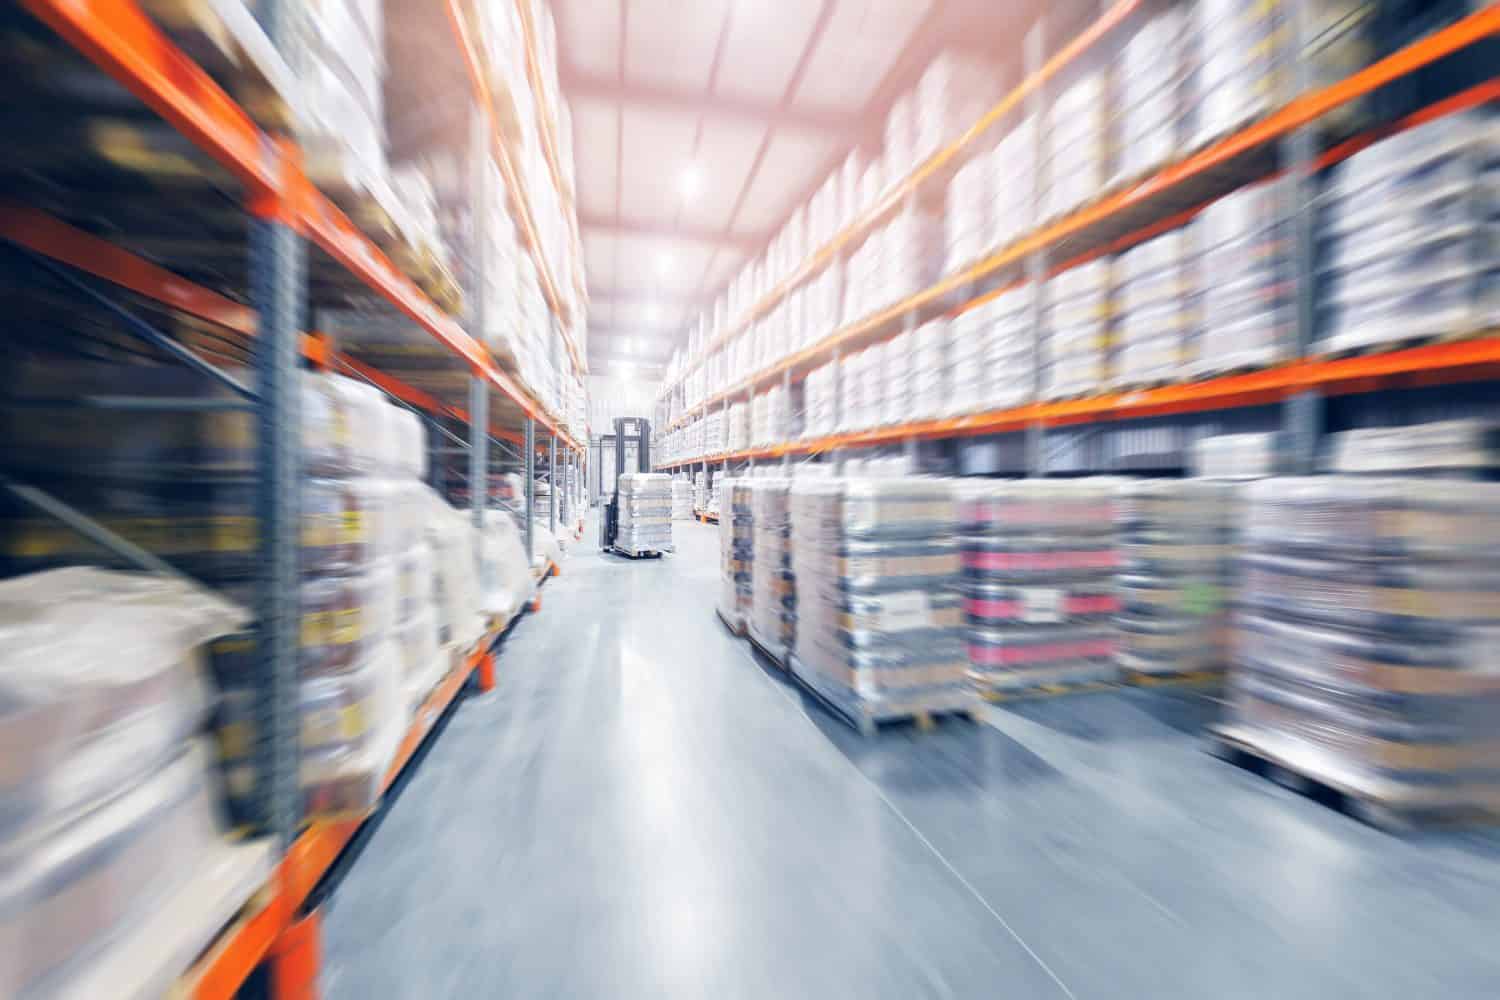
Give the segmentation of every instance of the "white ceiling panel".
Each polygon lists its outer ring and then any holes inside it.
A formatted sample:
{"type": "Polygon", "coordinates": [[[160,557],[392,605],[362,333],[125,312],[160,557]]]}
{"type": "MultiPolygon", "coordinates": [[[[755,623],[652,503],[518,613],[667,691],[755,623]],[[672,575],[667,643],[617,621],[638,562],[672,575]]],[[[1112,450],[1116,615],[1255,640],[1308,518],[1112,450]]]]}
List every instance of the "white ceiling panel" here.
{"type": "Polygon", "coordinates": [[[862,109],[896,61],[931,5],[931,0],[838,0],[834,13],[811,58],[793,101],[799,105],[837,111],[856,111],[862,109]]]}
{"type": "Polygon", "coordinates": [[[743,120],[707,117],[704,121],[695,162],[701,181],[701,190],[695,198],[683,204],[681,218],[686,224],[698,229],[721,230],[728,226],[736,203],[754,165],[755,157],[768,130],[765,124],[743,120]]]}
{"type": "Polygon", "coordinates": [[[583,211],[591,215],[609,217],[614,215],[616,197],[619,108],[614,102],[583,98],[573,103],[574,149],[578,152],[576,167],[579,198],[583,211]]]}
{"type": "Polygon", "coordinates": [[[708,89],[714,54],[718,38],[723,28],[729,0],[629,0],[626,58],[626,82],[642,82],[702,93],[708,89]]]}
{"type": "Polygon", "coordinates": [[[621,0],[565,0],[560,4],[563,31],[567,42],[567,58],[570,64],[580,71],[592,75],[614,77],[619,73],[619,34],[621,30],[621,0]]]}
{"type": "Polygon", "coordinates": [[[617,240],[611,235],[589,230],[583,234],[586,273],[590,286],[607,288],[617,282],[617,240]]]}
{"type": "Polygon", "coordinates": [[[667,334],[681,327],[685,318],[685,309],[680,304],[669,301],[657,302],[632,301],[616,302],[613,311],[613,327],[621,331],[662,334],[667,334]]]}
{"type": "Polygon", "coordinates": [[[756,175],[752,181],[734,225],[736,232],[763,233],[777,225],[793,206],[794,201],[826,166],[828,158],[834,150],[833,140],[825,136],[782,128],[774,132],[756,175]]]}
{"type": "Polygon", "coordinates": [[[658,289],[664,295],[679,294],[696,290],[709,263],[718,248],[713,244],[683,239],[672,239],[623,233],[618,238],[618,268],[622,284],[628,283],[632,287],[658,289]]]}
{"type": "Polygon", "coordinates": [[[633,105],[625,105],[622,114],[621,214],[623,218],[644,223],[660,224],[675,217],[680,200],[677,179],[682,169],[691,161],[698,120],[695,115],[665,111],[633,105]]]}
{"type": "Polygon", "coordinates": [[[736,275],[745,263],[746,257],[744,253],[723,247],[714,257],[707,270],[704,283],[707,288],[716,289],[725,284],[736,275]]]}
{"type": "Polygon", "coordinates": [[[728,34],[717,80],[716,92],[731,96],[775,102],[781,99],[802,56],[815,26],[821,4],[809,0],[798,2],[736,4],[730,17],[728,34]]]}

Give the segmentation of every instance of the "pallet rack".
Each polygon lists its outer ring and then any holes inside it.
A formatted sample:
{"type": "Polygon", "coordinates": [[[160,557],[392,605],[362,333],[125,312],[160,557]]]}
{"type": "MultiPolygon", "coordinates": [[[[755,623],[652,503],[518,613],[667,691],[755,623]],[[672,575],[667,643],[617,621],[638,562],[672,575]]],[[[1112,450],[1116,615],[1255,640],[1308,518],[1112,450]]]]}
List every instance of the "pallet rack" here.
{"type": "MultiPolygon", "coordinates": [[[[1312,129],[1328,112],[1467,53],[1500,34],[1500,4],[1489,3],[1452,20],[1332,85],[1303,91],[1284,106],[1055,220],[1045,221],[979,261],[948,274],[910,297],[855,321],[684,409],[663,427],[673,431],[717,408],[727,417],[727,406],[780,383],[785,391],[814,368],[890,338],[935,316],[962,314],[1007,289],[1122,250],[1186,222],[1209,203],[1233,190],[1285,170],[1298,179],[1293,196],[1308,227],[1312,175],[1395,131],[1500,98],[1500,82],[1487,73],[1398,120],[1321,150],[1312,129]]],[[[1105,424],[1188,414],[1226,415],[1228,411],[1279,406],[1279,425],[1293,443],[1296,467],[1310,470],[1323,424],[1323,398],[1500,378],[1500,337],[1494,336],[1335,360],[1308,358],[1311,335],[1311,228],[1293,242],[1299,320],[1293,361],[1278,367],[1129,392],[1114,392],[1077,400],[1038,403],[945,419],[917,421],[662,462],[658,469],[728,470],[731,464],[828,454],[836,463],[847,450],[899,445],[914,455],[919,441],[958,441],[1002,434],[1025,434],[1023,471],[1034,476],[1049,472],[1044,443],[1047,430],[1082,425],[1084,434],[1105,424]]],[[[1050,81],[1096,47],[1133,29],[1144,6],[1139,0],[1118,0],[1048,59],[1041,58],[1049,27],[1045,13],[1028,35],[1023,48],[1027,72],[1022,81],[954,143],[933,155],[821,248],[685,365],[663,392],[663,401],[682,392],[684,379],[788,296],[856,246],[900,206],[944,183],[988,130],[1017,111],[1039,112],[1050,81]]],[[[1300,24],[1302,2],[1285,3],[1289,24],[1300,24]]],[[[842,374],[835,365],[833,396],[838,401],[842,374]]]]}
{"type": "MultiPolygon", "coordinates": [[[[119,320],[125,332],[236,392],[230,408],[253,411],[257,433],[255,510],[260,526],[255,599],[261,658],[256,703],[258,806],[262,832],[250,848],[272,862],[275,872],[246,886],[233,921],[147,944],[176,950],[146,957],[153,992],[202,998],[232,998],[262,965],[275,995],[303,995],[317,975],[317,891],[364,821],[301,823],[297,771],[297,612],[298,369],[305,365],[360,377],[426,418],[438,439],[452,440],[468,452],[469,484],[488,484],[494,454],[510,445],[526,470],[525,544],[530,557],[538,450],[549,474],[585,462],[583,447],[523,384],[417,286],[302,170],[298,146],[282,132],[296,96],[283,93],[276,113],[256,119],[133,0],[22,0],[14,25],[49,45],[45,58],[68,61],[57,72],[89,76],[88,86],[62,94],[60,115],[122,116],[172,150],[172,172],[151,176],[86,149],[26,196],[0,199],[0,242],[119,320]],[[331,338],[307,328],[312,304],[382,299],[440,344],[451,362],[443,378],[427,383],[428,371],[388,371],[340,351],[331,338]],[[169,250],[181,234],[152,226],[183,215],[214,237],[239,266],[224,269],[202,263],[189,249],[169,250]],[[248,359],[253,389],[223,371],[214,361],[248,359]],[[153,321],[158,316],[191,320],[195,335],[163,333],[153,321]]],[[[485,141],[470,143],[475,156],[493,156],[499,165],[557,324],[567,318],[538,242],[526,192],[499,136],[460,0],[446,3],[453,45],[469,72],[462,92],[485,141]]],[[[398,780],[465,686],[494,686],[494,644],[509,623],[495,621],[472,648],[450,651],[454,662],[416,714],[385,777],[385,789],[398,780]]],[[[246,18],[234,30],[258,32],[249,45],[284,90],[302,43],[297,0],[261,0],[262,29],[246,18]]],[[[161,563],[86,516],[7,476],[0,486],[138,565],[157,568],[161,563]]],[[[587,369],[566,325],[561,330],[574,373],[587,369]]],[[[143,405],[141,400],[123,396],[88,401],[101,408],[143,405]]],[[[470,489],[474,520],[481,520],[489,489],[470,489]]],[[[537,568],[537,584],[559,570],[550,562],[537,568]]],[[[556,530],[557,498],[553,490],[549,517],[556,530]]]]}

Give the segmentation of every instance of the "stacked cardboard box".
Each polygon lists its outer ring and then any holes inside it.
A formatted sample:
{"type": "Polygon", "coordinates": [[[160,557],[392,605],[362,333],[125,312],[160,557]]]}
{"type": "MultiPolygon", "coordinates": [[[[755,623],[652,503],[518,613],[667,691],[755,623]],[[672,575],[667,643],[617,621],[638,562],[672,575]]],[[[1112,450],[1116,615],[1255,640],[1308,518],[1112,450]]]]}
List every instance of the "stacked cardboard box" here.
{"type": "Polygon", "coordinates": [[[1195,226],[1187,225],[1145,241],[1116,256],[1114,266],[1114,359],[1111,378],[1115,385],[1128,387],[1181,380],[1188,377],[1198,338],[1199,311],[1197,301],[1195,226]]]}
{"type": "Polygon", "coordinates": [[[747,629],[750,636],[775,658],[784,662],[791,647],[796,617],[795,579],[792,568],[789,496],[791,481],[783,478],[765,478],[751,480],[751,505],[753,562],[751,572],[751,605],[747,620],[747,629]]]}
{"type": "Polygon", "coordinates": [[[720,589],[717,607],[720,615],[733,631],[739,632],[745,629],[753,604],[753,584],[754,544],[752,491],[749,478],[721,478],[714,483],[710,508],[719,514],[720,564],[720,589]],[[729,509],[718,511],[718,506],[727,497],[729,509]]]}
{"type": "Polygon", "coordinates": [[[1285,180],[1279,180],[1236,191],[1210,205],[1196,220],[1203,322],[1193,372],[1201,377],[1240,368],[1267,366],[1289,355],[1295,336],[1294,276],[1290,272],[1292,234],[1289,218],[1289,189],[1285,180]]]}
{"type": "Polygon", "coordinates": [[[1040,292],[1044,296],[1041,385],[1043,398],[1053,399],[1092,395],[1101,391],[1107,383],[1111,369],[1113,292],[1113,262],[1108,257],[1063,272],[1047,281],[1040,292]]]}
{"type": "Polygon", "coordinates": [[[632,553],[672,551],[672,530],[671,526],[672,504],[671,479],[666,475],[654,473],[626,473],[619,477],[619,498],[617,546],[632,553]]]}

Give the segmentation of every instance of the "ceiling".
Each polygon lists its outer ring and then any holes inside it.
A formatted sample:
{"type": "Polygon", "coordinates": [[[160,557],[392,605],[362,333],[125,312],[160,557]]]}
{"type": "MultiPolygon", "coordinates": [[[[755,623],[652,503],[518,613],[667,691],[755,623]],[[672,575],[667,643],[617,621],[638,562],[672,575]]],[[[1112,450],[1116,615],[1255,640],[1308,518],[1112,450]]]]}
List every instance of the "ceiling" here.
{"type": "Polygon", "coordinates": [[[589,347],[591,365],[648,367],[664,363],[693,321],[852,147],[879,143],[886,109],[946,43],[975,41],[974,29],[997,40],[1013,27],[1030,3],[998,5],[988,0],[555,0],[562,85],[572,107],[579,216],[590,296],[589,347]]]}

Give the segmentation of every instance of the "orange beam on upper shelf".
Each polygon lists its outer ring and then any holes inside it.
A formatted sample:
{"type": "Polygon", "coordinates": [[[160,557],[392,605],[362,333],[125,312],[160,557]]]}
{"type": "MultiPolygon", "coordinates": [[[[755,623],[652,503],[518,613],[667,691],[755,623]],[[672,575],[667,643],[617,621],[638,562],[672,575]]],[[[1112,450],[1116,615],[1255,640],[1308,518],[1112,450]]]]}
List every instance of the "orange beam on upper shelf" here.
{"type": "MultiPolygon", "coordinates": [[[[446,0],[445,9],[454,32],[475,96],[486,118],[491,136],[493,157],[500,171],[515,209],[521,234],[535,265],[543,292],[554,315],[561,320],[564,316],[561,299],[545,258],[526,194],[515,165],[503,140],[480,51],[471,32],[462,8],[462,0],[446,0]]],[[[577,346],[565,325],[562,330],[564,342],[576,370],[582,372],[586,370],[577,346]]]]}
{"type": "Polygon", "coordinates": [[[254,194],[275,194],[282,184],[278,154],[262,141],[262,134],[250,117],[195,62],[174,46],[133,0],[22,0],[22,5],[159,114],[238,179],[254,194]]]}
{"type": "Polygon", "coordinates": [[[1032,75],[1028,76],[955,141],[931,156],[885,193],[876,204],[842,229],[751,308],[745,316],[705,347],[701,355],[687,364],[678,379],[695,372],[709,356],[752,325],[795,289],[820,273],[843,247],[865,235],[909,195],[915,192],[964,153],[968,147],[1018,106],[1028,96],[1120,26],[1140,6],[1141,0],[1117,0],[1108,10],[1032,75]]]}
{"type": "Polygon", "coordinates": [[[0,198],[0,236],[24,247],[182,312],[243,334],[254,334],[258,317],[253,309],[188,281],[122,248],[24,204],[0,198]]]}

